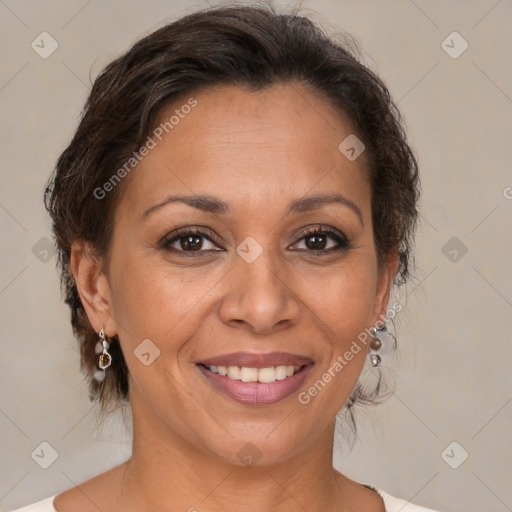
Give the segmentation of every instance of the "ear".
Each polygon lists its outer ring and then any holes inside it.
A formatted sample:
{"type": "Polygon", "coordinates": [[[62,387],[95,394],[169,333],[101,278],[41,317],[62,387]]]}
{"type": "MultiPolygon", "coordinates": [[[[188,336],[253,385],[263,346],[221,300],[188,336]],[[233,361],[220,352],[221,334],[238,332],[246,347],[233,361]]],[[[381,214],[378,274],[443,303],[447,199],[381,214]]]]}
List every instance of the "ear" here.
{"type": "Polygon", "coordinates": [[[394,278],[397,272],[398,266],[398,251],[396,247],[388,256],[384,264],[383,264],[377,279],[377,286],[375,302],[373,315],[375,316],[372,325],[374,325],[380,320],[384,320],[387,312],[390,294],[394,278]]]}
{"type": "Polygon", "coordinates": [[[82,241],[76,241],[72,243],[71,250],[70,265],[81,300],[93,329],[98,332],[103,328],[106,335],[111,337],[117,334],[117,329],[111,313],[112,311],[109,282],[103,270],[102,260],[98,258],[88,244],[82,241]]]}

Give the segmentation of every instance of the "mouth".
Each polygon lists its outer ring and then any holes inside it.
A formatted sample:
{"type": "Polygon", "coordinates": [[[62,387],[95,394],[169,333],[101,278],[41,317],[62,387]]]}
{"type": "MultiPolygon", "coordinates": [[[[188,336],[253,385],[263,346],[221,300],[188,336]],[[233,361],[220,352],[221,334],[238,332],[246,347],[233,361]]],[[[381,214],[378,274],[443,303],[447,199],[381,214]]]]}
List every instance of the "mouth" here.
{"type": "Polygon", "coordinates": [[[222,356],[218,356],[196,364],[200,372],[215,389],[235,401],[247,405],[270,405],[285,399],[299,389],[314,364],[310,359],[296,355],[276,352],[268,354],[239,353],[222,356]]]}
{"type": "Polygon", "coordinates": [[[251,367],[204,365],[203,366],[211,372],[226,377],[231,380],[237,380],[248,383],[248,382],[271,383],[279,380],[283,380],[292,376],[303,368],[305,366],[295,365],[282,365],[270,367],[265,367],[261,368],[251,367]]]}

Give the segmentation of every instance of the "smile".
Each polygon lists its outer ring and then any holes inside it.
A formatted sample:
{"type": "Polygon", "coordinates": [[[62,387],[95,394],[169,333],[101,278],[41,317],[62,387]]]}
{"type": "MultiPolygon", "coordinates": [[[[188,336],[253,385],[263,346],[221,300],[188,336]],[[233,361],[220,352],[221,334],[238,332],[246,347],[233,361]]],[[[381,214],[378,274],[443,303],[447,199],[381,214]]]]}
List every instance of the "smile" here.
{"type": "Polygon", "coordinates": [[[303,367],[301,366],[290,366],[282,365],[273,367],[255,368],[251,367],[225,366],[205,365],[212,373],[216,373],[222,376],[227,376],[227,378],[234,380],[239,380],[243,382],[250,382],[271,383],[277,380],[283,380],[293,375],[303,367]]]}
{"type": "Polygon", "coordinates": [[[283,353],[257,354],[245,352],[215,357],[195,364],[207,381],[213,388],[236,402],[246,405],[270,405],[283,400],[299,390],[309,372],[314,365],[311,359],[296,355],[283,353]]]}

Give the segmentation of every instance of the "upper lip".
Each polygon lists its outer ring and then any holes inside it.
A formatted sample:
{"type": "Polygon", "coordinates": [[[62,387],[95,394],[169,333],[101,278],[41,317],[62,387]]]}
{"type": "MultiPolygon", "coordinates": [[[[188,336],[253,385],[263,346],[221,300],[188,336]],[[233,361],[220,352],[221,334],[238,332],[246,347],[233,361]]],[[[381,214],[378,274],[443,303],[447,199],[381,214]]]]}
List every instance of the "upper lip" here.
{"type": "Polygon", "coordinates": [[[216,356],[203,360],[199,361],[198,364],[203,364],[209,366],[232,366],[256,368],[260,368],[276,366],[303,366],[313,362],[310,358],[300,355],[282,352],[261,353],[241,352],[235,352],[216,356]]]}

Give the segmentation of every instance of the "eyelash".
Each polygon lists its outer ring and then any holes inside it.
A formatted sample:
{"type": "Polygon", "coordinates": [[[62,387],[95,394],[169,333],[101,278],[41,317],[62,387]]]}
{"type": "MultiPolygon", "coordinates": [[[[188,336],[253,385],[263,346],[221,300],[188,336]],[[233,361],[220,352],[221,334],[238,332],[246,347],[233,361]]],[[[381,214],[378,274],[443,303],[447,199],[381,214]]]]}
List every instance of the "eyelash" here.
{"type": "MultiPolygon", "coordinates": [[[[164,236],[160,244],[161,248],[170,252],[175,252],[184,254],[190,257],[195,257],[199,256],[203,253],[212,251],[212,249],[195,251],[185,251],[181,249],[172,248],[171,245],[183,238],[190,236],[196,236],[205,238],[213,244],[217,245],[214,240],[216,236],[209,228],[202,228],[204,232],[197,228],[187,228],[189,227],[176,230],[164,236]]],[[[352,247],[351,243],[346,236],[337,230],[329,227],[314,227],[308,229],[303,232],[301,237],[296,243],[316,235],[326,235],[331,238],[337,243],[337,247],[332,247],[328,249],[300,249],[298,250],[320,255],[342,250],[349,251],[352,247]]]]}
{"type": "Polygon", "coordinates": [[[333,251],[348,250],[352,248],[351,244],[347,237],[336,229],[328,227],[314,227],[306,229],[299,240],[299,241],[316,235],[328,235],[338,244],[337,247],[332,247],[328,249],[318,250],[311,249],[307,252],[320,253],[328,253],[333,251]]]}

